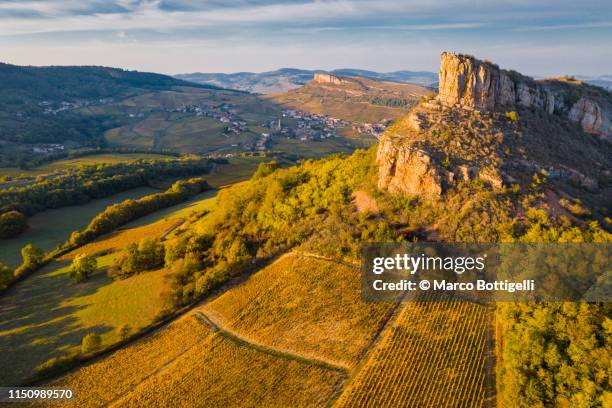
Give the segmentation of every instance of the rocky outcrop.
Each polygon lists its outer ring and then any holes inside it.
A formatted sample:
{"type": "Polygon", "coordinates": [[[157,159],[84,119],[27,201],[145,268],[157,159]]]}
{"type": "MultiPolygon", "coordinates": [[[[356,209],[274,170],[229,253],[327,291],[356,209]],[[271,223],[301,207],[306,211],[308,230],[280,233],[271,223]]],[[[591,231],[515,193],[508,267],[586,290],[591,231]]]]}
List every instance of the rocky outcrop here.
{"type": "Polygon", "coordinates": [[[442,178],[440,169],[426,152],[414,148],[409,145],[398,144],[389,138],[383,138],[379,145],[377,153],[377,161],[379,168],[378,188],[386,189],[393,194],[409,196],[417,195],[429,198],[439,198],[442,193],[442,178]]]}
{"type": "Polygon", "coordinates": [[[438,100],[445,106],[480,110],[513,109],[520,107],[533,107],[545,110],[551,114],[558,114],[580,124],[585,131],[608,140],[612,139],[612,101],[603,99],[610,99],[610,94],[601,89],[601,97],[584,96],[577,101],[575,95],[580,92],[579,85],[562,84],[559,80],[556,85],[551,81],[536,81],[531,78],[512,71],[503,70],[493,63],[479,60],[471,56],[452,53],[442,52],[439,73],[439,91],[438,100]]]}
{"type": "Polygon", "coordinates": [[[487,61],[482,61],[470,56],[459,54],[442,52],[439,73],[439,99],[445,106],[458,106],[483,110],[492,110],[498,107],[507,107],[511,108],[516,106],[535,107],[545,110],[550,113],[566,109],[562,92],[550,89],[533,79],[515,72],[500,69],[497,65],[487,61]]]}
{"type": "Polygon", "coordinates": [[[569,112],[568,118],[573,121],[579,123],[585,132],[592,134],[600,134],[606,137],[611,141],[612,135],[612,123],[609,113],[603,112],[600,106],[589,99],[585,98],[581,98],[578,102],[574,104],[569,112]]]}
{"type": "Polygon", "coordinates": [[[346,81],[342,78],[335,75],[324,73],[315,73],[313,80],[314,82],[324,84],[330,84],[339,85],[345,83],[346,81]]]}

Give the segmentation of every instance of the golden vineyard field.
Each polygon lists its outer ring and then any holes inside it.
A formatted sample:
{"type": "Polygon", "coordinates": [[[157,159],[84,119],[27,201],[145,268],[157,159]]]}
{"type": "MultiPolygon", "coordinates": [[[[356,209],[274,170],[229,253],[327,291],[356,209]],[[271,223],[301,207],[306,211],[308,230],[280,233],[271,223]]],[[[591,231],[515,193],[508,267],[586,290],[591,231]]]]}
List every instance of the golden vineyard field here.
{"type": "Polygon", "coordinates": [[[400,312],[397,319],[376,348],[372,352],[365,365],[357,374],[334,406],[339,407],[435,407],[446,406],[467,407],[482,406],[491,387],[486,383],[489,353],[488,336],[492,311],[487,307],[479,304],[447,299],[429,301],[407,303],[400,312]]]}
{"type": "Polygon", "coordinates": [[[206,407],[237,406],[294,407],[335,405],[340,407],[393,406],[482,406],[490,388],[487,380],[490,309],[483,305],[444,299],[433,302],[411,302],[402,305],[361,302],[359,295],[359,271],[350,264],[332,261],[313,255],[290,253],[187,315],[132,344],[85,366],[50,385],[73,389],[79,399],[58,406],[92,407],[99,406],[135,407],[200,406],[206,407]]]}
{"type": "Polygon", "coordinates": [[[257,349],[213,330],[190,314],[144,340],[138,342],[69,375],[51,386],[72,389],[78,397],[74,402],[65,402],[57,406],[82,407],[115,406],[119,407],[215,406],[254,406],[262,403],[266,406],[304,406],[323,404],[337,394],[346,376],[342,371],[327,368],[257,349]]]}
{"type": "Polygon", "coordinates": [[[207,316],[221,326],[257,343],[309,357],[327,361],[332,364],[344,367],[353,367],[388,318],[395,305],[387,303],[363,303],[360,298],[360,275],[357,268],[349,265],[299,254],[293,253],[284,256],[273,264],[254,275],[244,284],[232,289],[202,308],[207,316]]]}

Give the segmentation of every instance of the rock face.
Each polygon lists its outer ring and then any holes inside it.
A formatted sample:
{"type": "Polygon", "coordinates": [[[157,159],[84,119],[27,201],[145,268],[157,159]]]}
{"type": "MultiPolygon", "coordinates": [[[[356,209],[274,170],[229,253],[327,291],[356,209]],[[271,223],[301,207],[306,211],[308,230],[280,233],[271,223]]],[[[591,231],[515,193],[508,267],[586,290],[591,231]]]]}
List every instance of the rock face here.
{"type": "MultiPolygon", "coordinates": [[[[580,124],[585,131],[608,140],[612,139],[612,101],[585,96],[573,103],[575,93],[568,86],[554,86],[549,83],[536,81],[531,78],[512,71],[502,70],[495,64],[466,55],[442,52],[439,74],[439,93],[438,100],[445,106],[480,110],[511,109],[518,107],[533,107],[545,110],[550,114],[558,114],[580,124]]],[[[602,94],[609,99],[611,95],[602,90],[602,94]]]]}
{"type": "Polygon", "coordinates": [[[313,80],[315,82],[325,84],[331,84],[338,85],[342,84],[346,82],[345,80],[335,75],[324,73],[315,73],[313,80]]]}
{"type": "Polygon", "coordinates": [[[377,161],[379,168],[378,188],[387,190],[394,194],[409,196],[415,195],[424,196],[428,198],[439,198],[442,193],[442,179],[440,170],[429,155],[421,150],[415,149],[408,145],[395,144],[390,138],[384,138],[379,145],[377,153],[377,161]]]}
{"type": "MultiPolygon", "coordinates": [[[[580,125],[584,131],[612,142],[612,94],[604,90],[584,84],[569,78],[538,81],[515,72],[502,70],[495,64],[464,55],[443,53],[439,73],[439,95],[435,99],[427,98],[414,107],[399,124],[382,136],[377,150],[378,187],[397,195],[438,199],[446,191],[459,183],[468,183],[476,179],[481,180],[488,189],[497,190],[514,183],[531,183],[528,175],[545,169],[550,178],[559,177],[592,192],[600,191],[601,182],[585,164],[591,157],[600,157],[601,143],[588,138],[576,140],[580,131],[557,117],[565,118],[580,125]],[[515,152],[528,155],[535,166],[515,166],[521,159],[514,157],[515,152]],[[559,149],[550,140],[552,135],[567,144],[559,149]],[[519,111],[517,116],[503,114],[514,110],[519,111]],[[543,115],[538,109],[558,118],[543,115]],[[563,170],[558,168],[566,164],[570,167],[563,170]]],[[[314,79],[319,82],[332,83],[343,79],[323,74],[314,79]]]]}
{"type": "Polygon", "coordinates": [[[578,102],[574,104],[569,112],[568,118],[573,121],[579,123],[582,128],[588,133],[592,134],[601,135],[610,139],[612,132],[612,124],[609,113],[604,112],[598,104],[586,98],[581,98],[578,102]]]}

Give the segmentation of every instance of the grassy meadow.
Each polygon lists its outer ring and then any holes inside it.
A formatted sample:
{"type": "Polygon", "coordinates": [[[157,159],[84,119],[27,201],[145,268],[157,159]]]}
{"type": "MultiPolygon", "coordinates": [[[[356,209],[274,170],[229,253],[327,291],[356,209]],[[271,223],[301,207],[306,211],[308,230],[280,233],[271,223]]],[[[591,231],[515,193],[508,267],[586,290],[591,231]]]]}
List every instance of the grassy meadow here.
{"type": "Polygon", "coordinates": [[[65,242],[73,231],[82,229],[99,213],[109,206],[127,199],[136,199],[160,191],[147,187],[141,187],[100,199],[94,200],[84,205],[63,207],[61,208],[43,211],[28,218],[29,228],[17,237],[0,241],[0,261],[14,267],[18,266],[21,262],[20,250],[27,244],[31,243],[46,251],[50,251],[60,244],[65,242]]]}
{"type": "Polygon", "coordinates": [[[111,264],[116,253],[97,258],[99,270],[84,283],[76,284],[68,279],[69,261],[53,262],[18,284],[0,298],[0,350],[11,350],[11,353],[0,353],[0,385],[15,384],[32,375],[34,368],[47,360],[79,349],[83,336],[92,331],[102,336],[102,345],[107,346],[119,340],[116,328],[127,324],[133,331],[148,326],[162,309],[162,293],[166,288],[165,269],[137,275],[124,280],[114,281],[107,277],[104,269],[111,264]]]}
{"type": "MultiPolygon", "coordinates": [[[[34,368],[50,358],[60,356],[79,348],[82,338],[86,333],[95,332],[101,335],[104,348],[119,341],[117,328],[127,324],[133,331],[149,326],[162,308],[162,292],[167,289],[166,269],[144,273],[123,280],[113,281],[107,277],[105,271],[128,244],[136,243],[145,238],[161,237],[171,231],[176,234],[181,234],[181,224],[196,215],[196,219],[215,207],[217,188],[200,194],[187,201],[138,219],[109,234],[103,236],[62,256],[15,286],[0,298],[0,348],[23,351],[0,356],[0,376],[0,384],[20,381],[32,375],[34,368]],[[76,254],[101,255],[97,257],[99,269],[86,283],[76,284],[68,280],[69,264],[76,254]]],[[[19,237],[2,243],[2,255],[9,264],[16,265],[20,262],[19,249],[30,242],[48,251],[65,240],[73,230],[82,229],[93,217],[107,206],[128,198],[136,198],[158,191],[148,188],[141,188],[79,206],[69,207],[42,212],[29,219],[31,228],[19,237]]],[[[249,178],[263,157],[233,158],[228,165],[218,165],[209,178],[212,186],[222,186],[249,178]]]]}
{"type": "Polygon", "coordinates": [[[334,138],[330,138],[322,140],[313,140],[303,141],[281,137],[278,137],[273,139],[271,150],[286,152],[310,158],[322,158],[332,153],[344,153],[349,154],[362,144],[356,144],[342,137],[334,138]]]}
{"type": "MultiPolygon", "coordinates": [[[[31,243],[48,252],[65,241],[73,231],[83,229],[92,218],[109,206],[127,199],[135,199],[160,191],[149,187],[142,187],[104,198],[93,200],[85,205],[64,207],[58,209],[48,210],[34,215],[28,218],[29,228],[17,237],[0,241],[0,261],[16,268],[21,262],[20,250],[27,244],[31,243]]],[[[204,176],[210,185],[217,188],[235,183],[249,178],[261,162],[268,159],[260,157],[239,157],[230,159],[228,165],[217,165],[211,173],[204,176]]],[[[194,211],[198,212],[208,208],[213,201],[199,202],[207,199],[211,199],[216,193],[212,190],[192,198],[186,202],[160,211],[135,221],[127,226],[146,225],[169,216],[175,212],[181,210],[181,214],[174,214],[175,218],[185,217],[194,211]]],[[[104,157],[108,156],[110,160],[122,160],[124,155],[116,155],[97,155],[51,163],[49,166],[64,167],[87,163],[94,164],[102,161],[104,157]]],[[[132,160],[144,156],[127,154],[132,160]]]]}

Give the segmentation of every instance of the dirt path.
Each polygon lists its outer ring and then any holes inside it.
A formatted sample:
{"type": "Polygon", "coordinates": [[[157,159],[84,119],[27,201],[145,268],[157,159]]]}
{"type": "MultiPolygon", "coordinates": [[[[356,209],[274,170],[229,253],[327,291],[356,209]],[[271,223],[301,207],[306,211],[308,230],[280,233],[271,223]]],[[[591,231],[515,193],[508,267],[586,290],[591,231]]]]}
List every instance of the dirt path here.
{"type": "Polygon", "coordinates": [[[305,363],[341,373],[347,374],[349,368],[333,364],[325,360],[308,357],[278,349],[267,346],[242,337],[235,332],[221,327],[214,322],[202,311],[195,311],[194,315],[198,321],[208,327],[208,328],[238,345],[252,348],[258,351],[273,356],[293,360],[298,362],[305,363]]]}

